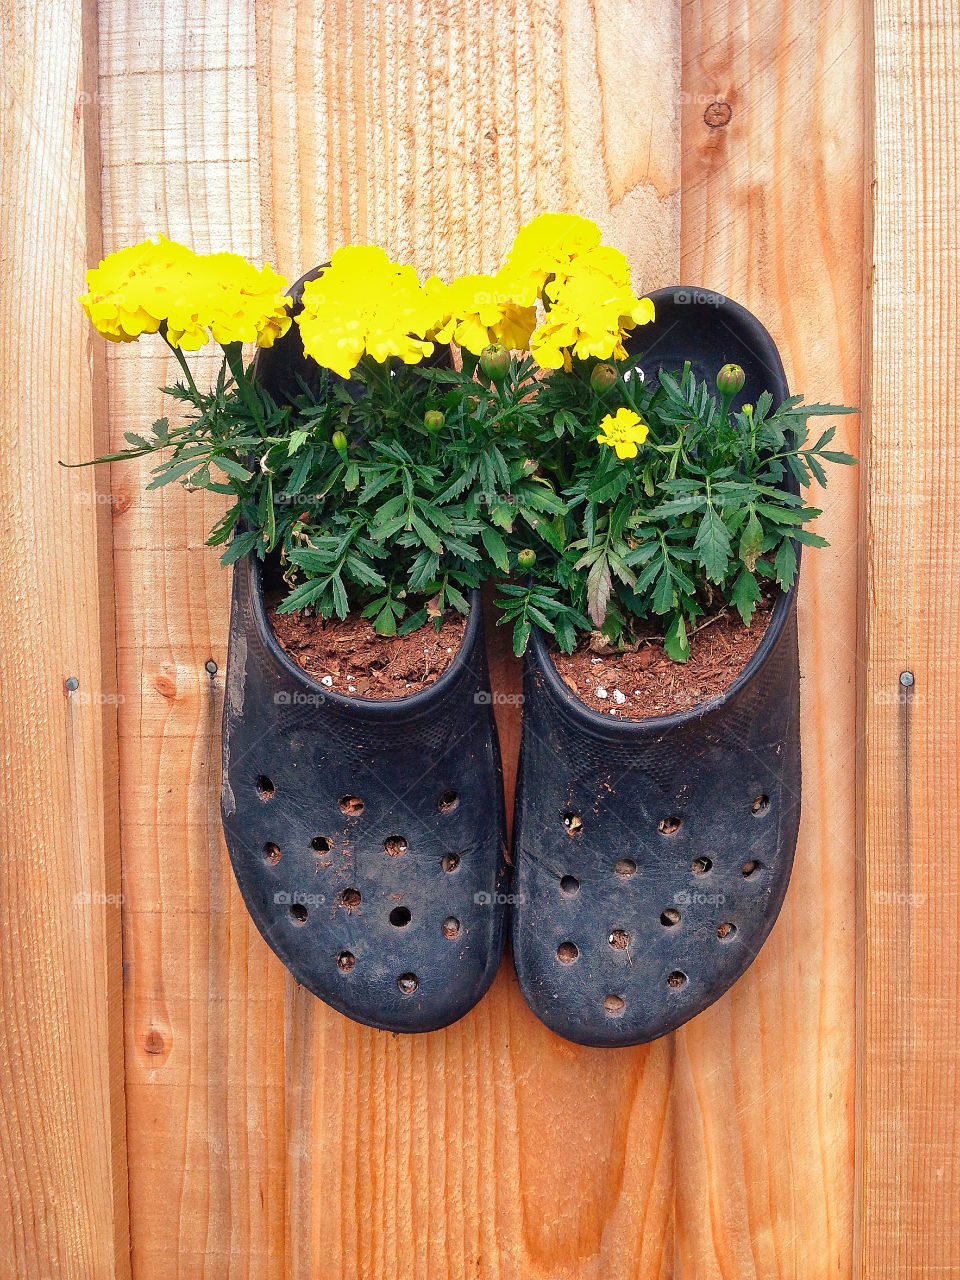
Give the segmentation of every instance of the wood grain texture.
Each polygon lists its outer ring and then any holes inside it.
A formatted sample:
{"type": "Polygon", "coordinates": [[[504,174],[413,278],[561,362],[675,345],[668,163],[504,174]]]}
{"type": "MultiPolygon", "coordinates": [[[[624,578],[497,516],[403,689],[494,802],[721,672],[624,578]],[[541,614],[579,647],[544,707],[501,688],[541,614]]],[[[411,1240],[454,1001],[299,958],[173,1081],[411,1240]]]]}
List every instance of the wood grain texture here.
{"type": "MultiPolygon", "coordinates": [[[[257,4],[257,62],[264,250],[293,275],[323,260],[339,243],[372,240],[430,272],[496,267],[518,226],[544,208],[570,209],[596,217],[648,288],[676,278],[679,246],[678,7],[643,3],[564,4],[512,3],[489,9],[463,3],[368,3],[332,6],[257,4]],[[624,45],[623,31],[644,31],[644,40],[624,45]]],[[[400,1039],[354,1026],[298,991],[289,1000],[292,1042],[288,1200],[300,1210],[290,1218],[287,1256],[292,1275],[337,1280],[472,1276],[501,1280],[597,1280],[608,1275],[671,1275],[672,1153],[668,1107],[670,1043],[614,1054],[577,1048],[554,1037],[526,1010],[507,960],[489,996],[457,1026],[426,1036],[400,1039]]],[[[517,677],[501,633],[490,632],[494,687],[514,691],[517,677]]],[[[507,774],[518,743],[518,707],[500,707],[507,774]]]]}
{"type": "MultiPolygon", "coordinates": [[[[781,918],[755,964],[724,998],[678,1033],[673,1096],[676,1128],[678,1273],[698,1280],[848,1277],[852,1266],[855,942],[857,587],[858,474],[834,468],[817,528],[833,545],[805,556],[799,607],[802,676],[803,821],[793,877],[781,918]]],[[[683,13],[682,269],[683,282],[717,290],[743,302],[768,326],[783,356],[791,389],[811,400],[861,404],[861,320],[863,288],[864,5],[846,0],[686,0],[683,13]]],[[[859,420],[836,419],[841,448],[858,453],[859,420]]]]}
{"type": "MultiPolygon", "coordinates": [[[[658,1275],[667,1256],[670,1162],[666,1128],[669,1045],[612,1056],[575,1049],[551,1037],[528,1013],[507,973],[475,1014],[448,1031],[407,1041],[356,1027],[298,990],[253,932],[228,873],[217,813],[219,683],[202,669],[208,656],[224,664],[227,580],[200,545],[212,511],[179,492],[144,495],[136,470],[115,468],[119,666],[125,702],[120,727],[125,875],[126,1012],[131,1224],[135,1273],[153,1276],[207,1275],[600,1277],[616,1265],[658,1275]]],[[[428,271],[494,265],[520,223],[542,208],[572,208],[597,216],[649,286],[675,276],[678,247],[678,10],[601,4],[595,19],[577,6],[503,5],[492,16],[466,4],[268,5],[238,5],[163,3],[148,23],[140,5],[100,2],[104,227],[108,249],[159,228],[200,248],[225,247],[268,257],[291,276],[321,260],[339,243],[372,239],[428,271]],[[638,47],[624,60],[619,45],[624,18],[644,22],[661,62],[655,69],[638,47]],[[644,89],[624,115],[624,75],[644,89]]],[[[168,373],[155,348],[110,352],[110,417],[114,439],[161,411],[155,387],[168,373]]]]}
{"type": "Polygon", "coordinates": [[[960,58],[960,17],[954,4],[879,1],[874,8],[873,72],[874,176],[869,438],[870,476],[865,544],[865,666],[863,686],[862,959],[859,1072],[859,1226],[857,1256],[858,1273],[873,1280],[960,1277],[960,1118],[957,1080],[960,1073],[960,833],[956,797],[960,780],[960,667],[956,643],[960,557],[957,520],[958,465],[955,445],[958,384],[957,264],[960,259],[956,157],[960,143],[960,109],[955,70],[960,58]],[[913,686],[899,683],[903,672],[913,674],[913,686]]]}
{"type": "MultiPolygon", "coordinates": [[[[285,1274],[285,1199],[286,1123],[285,975],[250,922],[231,877],[219,816],[220,732],[229,584],[216,552],[203,547],[216,507],[207,495],[189,495],[176,486],[146,495],[147,466],[112,467],[120,706],[119,731],[124,880],[125,1021],[132,1260],[138,1277],[279,1277],[285,1274]]],[[[137,3],[99,4],[103,228],[108,252],[159,230],[200,250],[229,249],[260,257],[256,87],[252,11],[246,3],[137,3]]],[[[156,389],[177,375],[158,340],[109,350],[107,390],[113,444],[170,409],[156,389]]],[[[213,375],[213,359],[203,355],[196,363],[201,379],[213,375]]]]}
{"type": "Polygon", "coordinates": [[[120,877],[116,795],[116,726],[108,496],[90,471],[66,471],[57,460],[87,457],[105,445],[92,391],[100,363],[77,301],[87,264],[100,247],[96,200],[89,203],[85,148],[97,106],[86,69],[84,13],[79,3],[16,3],[3,6],[0,72],[0,326],[5,356],[0,372],[0,548],[0,741],[4,745],[0,787],[0,1215],[0,1275],[108,1280],[128,1275],[120,965],[120,877]]]}

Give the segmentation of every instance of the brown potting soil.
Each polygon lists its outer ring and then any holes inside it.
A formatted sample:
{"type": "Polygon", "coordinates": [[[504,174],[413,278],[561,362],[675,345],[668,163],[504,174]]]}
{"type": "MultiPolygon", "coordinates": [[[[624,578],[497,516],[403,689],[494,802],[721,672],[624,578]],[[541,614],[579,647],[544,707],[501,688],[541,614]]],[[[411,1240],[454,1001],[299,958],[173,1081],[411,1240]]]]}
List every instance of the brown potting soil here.
{"type": "Polygon", "coordinates": [[[398,699],[424,689],[434,682],[450,665],[462,642],[466,618],[454,612],[446,615],[438,632],[432,622],[405,637],[378,636],[368,620],[353,617],[325,620],[309,613],[278,614],[274,608],[268,608],[268,618],[280,645],[291,658],[322,685],[346,696],[370,699],[398,699]]]}
{"type": "Polygon", "coordinates": [[[690,638],[690,657],[686,663],[677,663],[665,655],[661,638],[652,633],[645,636],[641,627],[641,643],[635,652],[612,651],[597,632],[585,638],[570,656],[554,649],[552,658],[567,687],[591,709],[619,718],[634,719],[681,713],[724,692],[750,661],[769,625],[774,601],[765,599],[759,603],[748,628],[734,610],[726,609],[710,619],[701,620],[690,638]]]}

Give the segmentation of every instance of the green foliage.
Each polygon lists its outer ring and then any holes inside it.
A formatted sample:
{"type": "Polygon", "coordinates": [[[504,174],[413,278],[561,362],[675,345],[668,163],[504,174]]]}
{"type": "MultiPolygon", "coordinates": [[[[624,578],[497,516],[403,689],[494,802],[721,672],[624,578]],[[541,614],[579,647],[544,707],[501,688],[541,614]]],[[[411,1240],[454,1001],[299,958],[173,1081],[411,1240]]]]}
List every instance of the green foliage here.
{"type": "MultiPolygon", "coordinates": [[[[517,524],[507,542],[511,560],[527,545],[538,552],[528,593],[535,592],[539,612],[546,615],[562,649],[572,649],[576,628],[593,627],[614,643],[630,644],[632,620],[661,618],[667,654],[681,662],[689,655],[689,634],[698,617],[729,603],[748,624],[767,581],[789,589],[797,572],[797,545],[825,546],[825,540],[805,527],[821,513],[800,497],[800,485],[826,485],[825,463],[853,464],[851,456],[828,448],[836,431],[831,426],[811,444],[807,424],[812,417],[853,412],[837,405],[806,405],[796,396],[775,409],[767,392],[755,405],[730,413],[728,394],[718,398],[686,368],[674,374],[661,372],[657,384],[646,385],[630,361],[617,365],[617,381],[592,375],[596,365],[575,362],[571,372],[555,372],[539,383],[527,410],[534,429],[525,442],[530,456],[540,460],[530,477],[557,495],[565,508],[552,519],[517,524]],[[622,407],[635,412],[650,431],[634,458],[619,459],[614,449],[595,443],[602,420],[622,407]],[[546,605],[547,599],[566,608],[561,626],[546,605]]],[[[515,642],[523,647],[530,610],[521,612],[515,595],[501,603],[515,626],[515,642]]]]}
{"type": "Polygon", "coordinates": [[[835,427],[810,443],[808,419],[851,411],[792,398],[774,410],[769,394],[734,413],[686,368],[646,385],[631,362],[575,361],[572,370],[540,375],[531,357],[499,357],[494,381],[471,358],[463,371],[362,360],[348,383],[318,367],[319,391],[303,387],[289,402],[277,403],[239,359],[239,349],[227,352],[211,392],[200,392],[182,361],[186,380],[164,389],[184,412],[174,427],[162,417],[148,436],[127,434],[128,447],[109,460],[163,453],[148,487],[173,483],[225,495],[229,505],[208,538],[228,565],[247,553],[278,558],[289,590],[281,610],[311,608],[326,617],[360,611],[382,635],[405,634],[451,608],[466,613],[469,590],[491,576],[504,578],[498,602],[520,654],[536,624],[570,652],[580,631],[600,629],[611,643],[630,643],[635,620],[660,618],[668,654],[682,662],[696,618],[729,602],[748,623],[766,582],[789,588],[797,571],[796,544],[827,545],[807,527],[820,513],[799,497],[800,486],[826,485],[826,464],[855,461],[830,447],[835,427]],[[596,441],[602,420],[623,407],[639,415],[650,433],[631,459],[596,441]]]}

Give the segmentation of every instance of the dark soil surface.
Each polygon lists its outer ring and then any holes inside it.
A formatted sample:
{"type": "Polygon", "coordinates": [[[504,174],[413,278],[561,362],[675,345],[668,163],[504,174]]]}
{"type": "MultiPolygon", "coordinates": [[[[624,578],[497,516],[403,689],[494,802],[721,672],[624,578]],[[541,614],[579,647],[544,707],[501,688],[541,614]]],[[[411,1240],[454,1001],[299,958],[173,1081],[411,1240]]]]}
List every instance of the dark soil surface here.
{"type": "Polygon", "coordinates": [[[690,638],[691,654],[686,664],[676,663],[665,655],[661,640],[653,635],[643,638],[636,652],[611,651],[598,632],[583,640],[571,656],[554,650],[552,658],[567,687],[590,708],[619,718],[634,719],[680,713],[723,693],[749,662],[767,629],[774,601],[765,599],[759,603],[748,629],[734,610],[726,610],[709,620],[701,620],[690,638]]]}
{"type": "Polygon", "coordinates": [[[268,617],[280,645],[295,662],[327,688],[348,696],[378,700],[402,698],[429,686],[448,668],[458,650],[463,637],[466,619],[454,612],[446,616],[438,633],[432,622],[403,638],[379,636],[367,620],[355,618],[325,620],[308,613],[277,614],[274,608],[268,608],[268,617]]]}

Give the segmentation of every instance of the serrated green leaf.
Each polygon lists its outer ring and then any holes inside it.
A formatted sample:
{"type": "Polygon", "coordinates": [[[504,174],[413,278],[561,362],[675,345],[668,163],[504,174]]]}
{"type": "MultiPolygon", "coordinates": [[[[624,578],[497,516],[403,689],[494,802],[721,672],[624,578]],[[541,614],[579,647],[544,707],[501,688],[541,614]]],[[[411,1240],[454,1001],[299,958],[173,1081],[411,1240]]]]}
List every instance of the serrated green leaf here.
{"type": "Polygon", "coordinates": [[[756,604],[760,601],[761,595],[757,581],[753,573],[744,568],[737,577],[730,593],[730,600],[738,610],[745,626],[749,626],[756,604]]]}
{"type": "Polygon", "coordinates": [[[742,532],[739,545],[739,557],[748,570],[752,572],[754,568],[762,547],[763,533],[762,527],[753,508],[751,506],[748,520],[742,532]]]}
{"type": "Polygon", "coordinates": [[[776,579],[782,588],[786,591],[792,585],[796,572],[797,562],[795,549],[792,537],[785,537],[781,543],[774,562],[774,571],[776,579]]]}
{"type": "Polygon", "coordinates": [[[484,525],[481,529],[481,539],[488,554],[498,569],[505,573],[509,571],[509,556],[506,544],[498,532],[491,525],[484,525]]]}
{"type": "Polygon", "coordinates": [[[721,582],[725,574],[731,550],[730,535],[722,519],[713,507],[708,507],[702,517],[694,543],[694,549],[699,555],[708,578],[715,582],[721,582]]]}
{"type": "Polygon", "coordinates": [[[665,634],[664,641],[664,649],[668,657],[677,662],[684,663],[689,658],[690,646],[683,614],[678,611],[665,634]]]}
{"type": "Polygon", "coordinates": [[[524,653],[531,633],[532,625],[522,617],[517,620],[514,630],[513,637],[513,649],[514,653],[517,657],[521,657],[524,653]]]}

